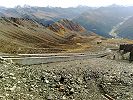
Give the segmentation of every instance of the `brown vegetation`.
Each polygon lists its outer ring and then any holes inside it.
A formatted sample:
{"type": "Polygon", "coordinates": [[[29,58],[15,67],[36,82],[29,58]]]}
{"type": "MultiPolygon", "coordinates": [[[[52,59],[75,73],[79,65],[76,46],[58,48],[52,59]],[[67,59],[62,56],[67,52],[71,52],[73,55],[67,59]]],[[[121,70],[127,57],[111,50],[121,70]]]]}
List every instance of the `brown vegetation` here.
{"type": "Polygon", "coordinates": [[[90,46],[86,46],[90,42],[89,38],[92,37],[92,38],[96,36],[97,38],[97,36],[93,34],[93,36],[85,36],[81,33],[85,33],[86,31],[83,27],[71,21],[67,20],[63,20],[59,21],[48,27],[45,27],[32,20],[19,18],[8,18],[2,17],[4,18],[0,18],[0,50],[1,52],[12,53],[41,53],[52,52],[75,51],[79,51],[89,47],[90,46]]]}

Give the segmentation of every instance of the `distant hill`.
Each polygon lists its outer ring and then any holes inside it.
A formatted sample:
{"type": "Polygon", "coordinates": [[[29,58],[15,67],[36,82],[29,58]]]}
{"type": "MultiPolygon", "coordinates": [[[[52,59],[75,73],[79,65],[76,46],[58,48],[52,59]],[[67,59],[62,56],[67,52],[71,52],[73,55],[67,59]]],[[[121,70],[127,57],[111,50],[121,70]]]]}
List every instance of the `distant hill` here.
{"type": "MultiPolygon", "coordinates": [[[[61,21],[59,21],[48,27],[45,27],[33,20],[21,18],[15,18],[11,17],[11,18],[2,17],[1,19],[0,17],[0,50],[1,52],[14,53],[35,53],[54,52],[61,52],[68,49],[67,47],[71,48],[72,47],[73,49],[79,47],[77,44],[77,43],[81,43],[87,41],[87,36],[82,35],[82,31],[83,32],[87,31],[81,26],[80,25],[73,22],[65,19],[61,21]],[[62,30],[59,24],[62,22],[62,28],[64,28],[64,31],[62,36],[61,34],[62,30]],[[68,26],[72,24],[72,28],[71,26],[68,26]]],[[[82,47],[81,44],[80,47],[82,47]]]]}
{"type": "Polygon", "coordinates": [[[14,8],[6,8],[0,7],[0,16],[6,17],[10,17],[23,18],[33,19],[40,23],[44,25],[49,24],[50,24],[59,20],[63,18],[72,19],[84,12],[90,9],[92,9],[92,8],[84,6],[75,7],[75,8],[72,7],[68,8],[52,7],[34,7],[28,6],[20,7],[22,6],[18,6],[14,8]]]}
{"type": "Polygon", "coordinates": [[[121,25],[120,24],[119,28],[115,31],[118,36],[124,38],[133,39],[133,17],[130,18],[125,22],[121,25]]]}
{"type": "Polygon", "coordinates": [[[109,33],[113,27],[119,23],[125,19],[123,18],[129,17],[127,16],[132,16],[133,14],[133,7],[126,7],[114,5],[107,7],[101,7],[97,9],[90,10],[81,14],[79,17],[72,19],[77,22],[86,28],[86,29],[91,30],[91,31],[103,36],[108,37],[112,37],[109,34],[109,33]]]}

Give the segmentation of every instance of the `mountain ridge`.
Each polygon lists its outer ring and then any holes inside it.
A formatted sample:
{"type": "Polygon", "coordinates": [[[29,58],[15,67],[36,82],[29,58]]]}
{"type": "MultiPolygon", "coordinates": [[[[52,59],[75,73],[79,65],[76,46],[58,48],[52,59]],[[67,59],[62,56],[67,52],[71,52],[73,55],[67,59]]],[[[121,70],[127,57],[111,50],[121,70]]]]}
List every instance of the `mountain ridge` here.
{"type": "Polygon", "coordinates": [[[6,8],[1,10],[0,8],[1,15],[0,16],[7,17],[17,17],[21,18],[26,17],[26,16],[39,22],[43,24],[43,25],[48,24],[50,24],[64,18],[71,19],[72,19],[78,15],[79,15],[83,12],[88,10],[92,8],[88,7],[83,7],[71,8],[73,7],[69,8],[53,7],[27,7],[16,6],[18,7],[12,8],[6,8]]]}
{"type": "Polygon", "coordinates": [[[116,6],[114,7],[111,6],[107,7],[101,7],[97,9],[90,10],[86,12],[82,13],[83,14],[79,16],[73,19],[73,20],[77,22],[84,27],[89,30],[93,32],[103,36],[106,37],[111,37],[113,36],[109,35],[109,33],[113,27],[117,25],[119,23],[123,21],[125,17],[132,16],[133,14],[133,7],[126,7],[120,6],[116,6]]]}
{"type": "MultiPolygon", "coordinates": [[[[95,8],[91,7],[81,6],[73,8],[73,7],[68,8],[54,7],[34,7],[25,5],[24,7],[18,6],[14,8],[0,8],[0,16],[9,17],[21,18],[28,19],[32,20],[46,27],[49,25],[52,25],[62,19],[66,19],[71,20],[81,25],[88,31],[95,33],[104,37],[111,38],[116,36],[114,36],[110,35],[111,30],[126,18],[130,16],[133,16],[133,6],[126,7],[124,6],[113,5],[105,7],[99,7],[95,8]]],[[[123,37],[128,38],[130,38],[126,35],[123,37]]],[[[127,28],[131,31],[133,31],[129,29],[131,28],[127,28]]],[[[122,37],[120,36],[119,36],[120,38],[122,37]]],[[[63,34],[63,29],[62,32],[63,34]]],[[[87,33],[86,31],[85,34],[87,33]]],[[[119,33],[122,34],[124,33],[119,33]]],[[[125,27],[127,27],[126,25],[125,27]]],[[[126,34],[125,32],[124,34],[126,34]]]]}
{"type": "MultiPolygon", "coordinates": [[[[64,35],[60,35],[60,29],[55,29],[57,30],[56,32],[51,29],[48,27],[43,26],[37,22],[33,20],[21,18],[16,18],[10,17],[12,18],[1,17],[0,20],[0,51],[6,52],[17,53],[15,52],[26,53],[32,53],[37,52],[41,53],[46,52],[61,52],[68,49],[67,48],[72,48],[70,47],[74,48],[81,47],[82,49],[82,46],[80,46],[76,43],[82,43],[87,41],[89,40],[86,40],[88,36],[85,36],[80,33],[82,33],[81,29],[78,29],[79,28],[81,27],[82,28],[85,30],[83,27],[78,25],[78,26],[79,27],[75,28],[79,30],[73,31],[76,29],[71,30],[68,30],[65,25],[70,25],[68,24],[73,23],[73,25],[77,26],[77,24],[71,21],[67,20],[67,21],[63,27],[66,29],[64,33],[64,35]],[[67,49],[63,49],[65,50],[62,49],[65,48],[67,49]],[[46,50],[49,49],[48,51],[46,50]]],[[[61,22],[60,20],[58,23],[61,22]]],[[[55,24],[54,27],[56,26],[55,24]]]]}

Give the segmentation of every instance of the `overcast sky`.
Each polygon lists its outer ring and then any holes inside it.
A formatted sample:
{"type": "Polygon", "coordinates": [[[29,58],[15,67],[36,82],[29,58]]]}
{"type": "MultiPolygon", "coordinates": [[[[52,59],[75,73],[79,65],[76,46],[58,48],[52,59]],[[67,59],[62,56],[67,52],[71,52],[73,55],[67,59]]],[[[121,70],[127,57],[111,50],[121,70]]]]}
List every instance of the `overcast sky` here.
{"type": "Polygon", "coordinates": [[[35,6],[39,6],[43,7],[47,6],[60,7],[66,7],[64,8],[69,7],[75,7],[79,5],[84,5],[94,7],[101,6],[105,6],[113,4],[115,4],[129,6],[133,5],[133,0],[0,0],[0,6],[10,7],[14,7],[15,6],[20,5],[22,6],[26,4],[28,5],[35,6]]]}

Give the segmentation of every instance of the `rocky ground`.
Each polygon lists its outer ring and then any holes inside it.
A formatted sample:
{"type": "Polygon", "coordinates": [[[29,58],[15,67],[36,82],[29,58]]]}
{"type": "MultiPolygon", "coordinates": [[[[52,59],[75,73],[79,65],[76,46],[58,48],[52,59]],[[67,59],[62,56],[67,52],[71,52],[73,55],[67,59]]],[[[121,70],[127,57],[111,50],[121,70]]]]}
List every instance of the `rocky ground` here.
{"type": "Polygon", "coordinates": [[[31,65],[27,66],[12,64],[5,61],[0,60],[0,100],[133,100],[133,64],[128,62],[128,61],[117,60],[112,60],[105,57],[101,58],[85,59],[66,62],[61,62],[45,64],[35,65],[31,65]]]}

